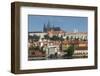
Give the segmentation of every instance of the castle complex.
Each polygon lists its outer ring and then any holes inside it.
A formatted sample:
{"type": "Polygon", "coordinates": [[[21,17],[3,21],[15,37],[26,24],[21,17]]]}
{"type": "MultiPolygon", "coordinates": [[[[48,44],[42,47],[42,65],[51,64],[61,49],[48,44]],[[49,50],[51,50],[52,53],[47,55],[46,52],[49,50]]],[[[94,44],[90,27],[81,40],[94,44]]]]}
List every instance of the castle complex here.
{"type": "Polygon", "coordinates": [[[61,37],[62,35],[63,38],[67,38],[65,37],[69,38],[78,39],[82,39],[87,40],[88,36],[87,38],[87,32],[78,32],[78,30],[74,29],[73,28],[73,32],[65,32],[68,30],[65,31],[63,30],[59,27],[55,27],[55,26],[50,24],[50,22],[46,23],[48,24],[44,24],[43,31],[39,32],[29,32],[30,37],[31,36],[36,35],[40,36],[40,38],[44,38],[44,35],[48,35],[49,37],[56,36],[61,37]]]}

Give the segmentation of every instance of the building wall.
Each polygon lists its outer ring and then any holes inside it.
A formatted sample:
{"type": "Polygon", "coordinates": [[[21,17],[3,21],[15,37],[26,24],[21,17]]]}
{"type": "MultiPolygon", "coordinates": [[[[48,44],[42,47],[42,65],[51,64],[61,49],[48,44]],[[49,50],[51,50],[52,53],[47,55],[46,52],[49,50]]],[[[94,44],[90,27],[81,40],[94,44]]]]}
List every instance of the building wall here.
{"type": "Polygon", "coordinates": [[[43,38],[45,34],[46,35],[48,33],[40,32],[32,32],[28,34],[31,36],[35,36],[34,35],[40,36],[40,38],[43,38]]]}
{"type": "Polygon", "coordinates": [[[40,33],[36,32],[35,33],[33,32],[29,33],[30,36],[37,35],[41,37],[39,38],[44,38],[44,35],[48,34],[51,38],[54,34],[55,35],[60,37],[63,36],[63,38],[69,37],[70,39],[72,37],[73,38],[86,39],[88,39],[87,33],[86,32],[82,33],[84,32],[73,33],[75,32],[70,33],[72,32],[67,33],[69,32],[65,33],[62,31],[48,31],[47,33],[43,32],[38,32],[40,33]]]}
{"type": "Polygon", "coordinates": [[[68,37],[70,38],[73,37],[74,38],[78,38],[87,39],[88,37],[86,32],[82,33],[84,32],[79,32],[75,33],[71,32],[73,33],[65,33],[65,37],[69,36],[68,37]]]}

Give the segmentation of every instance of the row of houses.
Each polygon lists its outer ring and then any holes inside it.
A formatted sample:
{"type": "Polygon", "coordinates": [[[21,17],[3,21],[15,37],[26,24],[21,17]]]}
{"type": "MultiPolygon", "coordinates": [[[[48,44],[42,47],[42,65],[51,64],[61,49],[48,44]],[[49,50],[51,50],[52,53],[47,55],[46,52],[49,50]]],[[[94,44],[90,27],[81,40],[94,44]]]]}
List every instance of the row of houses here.
{"type": "MultiPolygon", "coordinates": [[[[64,50],[66,50],[70,45],[74,44],[76,48],[77,47],[76,49],[75,47],[75,51],[73,55],[75,57],[79,57],[79,58],[84,56],[87,57],[88,55],[88,49],[87,45],[88,47],[88,42],[86,41],[80,41],[76,40],[72,41],[68,40],[70,41],[66,40],[62,41],[53,41],[47,40],[45,41],[41,41],[30,43],[29,42],[29,47],[32,46],[39,46],[41,49],[41,47],[45,48],[45,47],[49,49],[47,50],[45,50],[45,56],[47,57],[51,55],[56,53],[60,56],[64,55],[64,50]]],[[[34,51],[32,50],[29,51],[29,56],[33,56],[32,55],[34,56],[32,53],[34,51]]],[[[36,53],[35,56],[39,56],[44,56],[44,54],[37,55],[36,53]]],[[[38,50],[38,54],[40,53],[38,50]]]]}

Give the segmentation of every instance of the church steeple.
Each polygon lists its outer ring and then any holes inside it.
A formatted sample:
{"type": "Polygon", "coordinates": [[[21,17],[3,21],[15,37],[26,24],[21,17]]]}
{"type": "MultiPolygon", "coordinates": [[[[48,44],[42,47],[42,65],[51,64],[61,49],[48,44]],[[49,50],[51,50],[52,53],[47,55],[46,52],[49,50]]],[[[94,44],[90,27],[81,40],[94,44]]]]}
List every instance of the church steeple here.
{"type": "Polygon", "coordinates": [[[46,32],[46,25],[44,23],[43,32],[46,32]]]}
{"type": "Polygon", "coordinates": [[[53,23],[52,28],[54,28],[54,24],[53,23]]]}
{"type": "Polygon", "coordinates": [[[50,26],[50,21],[48,19],[47,27],[49,30],[50,26]]]}
{"type": "Polygon", "coordinates": [[[43,32],[47,32],[51,30],[58,31],[62,30],[59,28],[61,27],[55,27],[53,23],[52,26],[49,20],[48,20],[47,24],[44,24],[43,28],[43,32]]]}
{"type": "Polygon", "coordinates": [[[74,24],[74,27],[73,32],[76,33],[78,32],[78,30],[74,24]]]}

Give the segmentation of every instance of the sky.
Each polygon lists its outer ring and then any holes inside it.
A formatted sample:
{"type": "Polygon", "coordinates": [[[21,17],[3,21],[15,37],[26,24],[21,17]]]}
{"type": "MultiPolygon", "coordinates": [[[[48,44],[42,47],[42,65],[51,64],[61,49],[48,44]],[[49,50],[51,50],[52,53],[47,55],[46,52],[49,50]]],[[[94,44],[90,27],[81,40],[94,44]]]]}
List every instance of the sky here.
{"type": "Polygon", "coordinates": [[[52,16],[38,15],[28,15],[28,32],[36,32],[37,31],[42,32],[43,30],[44,24],[47,24],[49,20],[50,25],[53,26],[54,24],[55,27],[59,27],[63,30],[67,32],[73,32],[75,29],[79,32],[87,32],[88,28],[88,18],[86,17],[82,17],[68,16],[52,16]]]}

